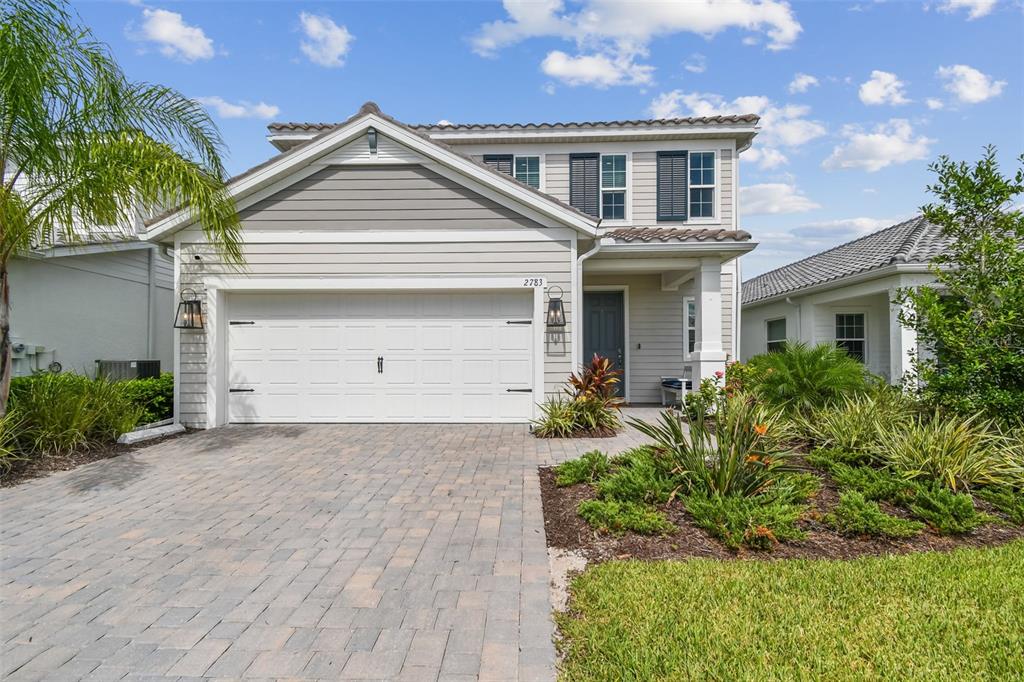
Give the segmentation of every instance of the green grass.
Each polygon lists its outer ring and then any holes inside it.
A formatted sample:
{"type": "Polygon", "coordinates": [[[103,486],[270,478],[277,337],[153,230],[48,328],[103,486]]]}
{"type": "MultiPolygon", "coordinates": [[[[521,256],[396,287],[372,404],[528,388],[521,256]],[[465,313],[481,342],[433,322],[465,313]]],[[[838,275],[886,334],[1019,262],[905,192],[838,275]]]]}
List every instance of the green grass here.
{"type": "Polygon", "coordinates": [[[610,562],[591,568],[573,581],[573,613],[558,616],[566,650],[561,681],[622,680],[794,680],[798,679],[879,680],[1024,679],[1024,541],[997,548],[840,561],[762,561],[610,562]]]}

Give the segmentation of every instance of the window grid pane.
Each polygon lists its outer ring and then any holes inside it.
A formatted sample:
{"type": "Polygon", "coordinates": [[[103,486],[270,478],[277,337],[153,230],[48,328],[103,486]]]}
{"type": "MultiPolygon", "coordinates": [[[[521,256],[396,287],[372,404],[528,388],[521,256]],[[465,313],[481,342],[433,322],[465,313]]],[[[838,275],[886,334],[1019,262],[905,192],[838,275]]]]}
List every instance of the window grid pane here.
{"type": "Polygon", "coordinates": [[[602,187],[607,188],[625,188],[626,184],[626,159],[625,155],[606,155],[602,157],[602,187]]]}
{"type": "Polygon", "coordinates": [[[619,191],[615,192],[603,192],[602,197],[602,215],[604,219],[625,219],[625,192],[619,191]]]}
{"type": "Polygon", "coordinates": [[[685,300],[685,327],[687,342],[687,353],[693,353],[695,349],[696,337],[696,306],[694,300],[685,300]]]}
{"type": "Polygon", "coordinates": [[[715,183],[714,156],[714,152],[700,152],[690,154],[690,168],[689,177],[691,186],[713,186],[715,183]]]}
{"type": "Polygon", "coordinates": [[[690,217],[714,217],[714,189],[707,188],[690,189],[690,217]]]}

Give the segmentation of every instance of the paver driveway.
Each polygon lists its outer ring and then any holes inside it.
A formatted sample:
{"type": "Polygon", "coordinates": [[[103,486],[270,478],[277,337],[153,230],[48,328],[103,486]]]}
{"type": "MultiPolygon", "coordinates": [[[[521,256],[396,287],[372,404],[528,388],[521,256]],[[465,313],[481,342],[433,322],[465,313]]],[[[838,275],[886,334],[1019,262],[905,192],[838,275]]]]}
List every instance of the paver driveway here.
{"type": "Polygon", "coordinates": [[[536,465],[564,460],[597,445],[610,451],[635,441],[635,432],[610,441],[551,441],[534,439],[523,425],[299,425],[230,427],[184,436],[118,457],[0,491],[2,672],[4,679],[281,678],[318,679],[549,679],[554,677],[547,562],[536,465]]]}

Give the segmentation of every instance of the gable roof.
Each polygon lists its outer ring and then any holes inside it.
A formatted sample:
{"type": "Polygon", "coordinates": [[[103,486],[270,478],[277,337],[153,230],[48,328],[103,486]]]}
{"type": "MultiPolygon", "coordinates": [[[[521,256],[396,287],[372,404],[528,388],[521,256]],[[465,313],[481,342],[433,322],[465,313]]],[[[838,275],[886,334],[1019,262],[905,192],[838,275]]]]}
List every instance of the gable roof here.
{"type": "MultiPolygon", "coordinates": [[[[292,170],[312,162],[373,128],[433,160],[475,179],[507,196],[590,236],[596,236],[598,221],[588,214],[466,155],[383,113],[375,103],[367,101],[353,117],[227,180],[228,194],[237,200],[249,195],[288,175],[292,170]]],[[[152,240],[192,224],[191,214],[186,205],[172,209],[145,221],[144,239],[152,240]]]]}
{"type": "Polygon", "coordinates": [[[924,268],[932,258],[942,253],[950,242],[943,236],[939,227],[926,221],[921,215],[911,219],[755,277],[742,284],[742,301],[744,305],[790,294],[811,287],[896,265],[918,265],[924,268]]]}

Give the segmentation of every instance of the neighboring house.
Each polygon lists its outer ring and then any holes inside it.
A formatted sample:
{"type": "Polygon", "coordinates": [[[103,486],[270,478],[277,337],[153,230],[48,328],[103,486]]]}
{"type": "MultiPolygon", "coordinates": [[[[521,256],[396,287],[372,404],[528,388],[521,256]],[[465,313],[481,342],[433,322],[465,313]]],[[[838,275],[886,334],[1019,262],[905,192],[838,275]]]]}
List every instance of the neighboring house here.
{"type": "Polygon", "coordinates": [[[899,289],[919,286],[936,280],[929,270],[929,261],[944,251],[948,243],[937,226],[917,217],[747,280],[742,286],[742,360],[780,348],[788,340],[814,344],[834,342],[865,363],[870,371],[897,384],[911,368],[910,359],[921,352],[914,331],[899,324],[900,307],[893,302],[899,289]]]}
{"type": "Polygon", "coordinates": [[[173,260],[162,253],[160,246],[130,238],[122,237],[113,241],[104,240],[86,244],[35,249],[9,261],[11,292],[12,372],[14,376],[28,375],[35,371],[61,369],[93,376],[96,370],[96,360],[160,360],[162,370],[170,370],[173,364],[173,338],[167,322],[174,315],[173,260]]]}
{"type": "Polygon", "coordinates": [[[210,427],[231,422],[307,422],[354,421],[521,422],[538,415],[536,403],[559,392],[568,375],[594,352],[610,357],[625,370],[624,396],[633,403],[659,402],[662,377],[710,377],[737,353],[738,257],[756,246],[737,224],[737,158],[756,135],[758,118],[751,115],[663,120],[513,125],[404,125],[367,102],[353,118],[339,124],[274,124],[268,137],[283,153],[229,181],[243,224],[245,271],[231,268],[182,209],[148,221],[144,238],[174,247],[177,287],[194,290],[203,304],[204,329],[180,331],[176,337],[176,413],[185,425],[210,427]]]}

